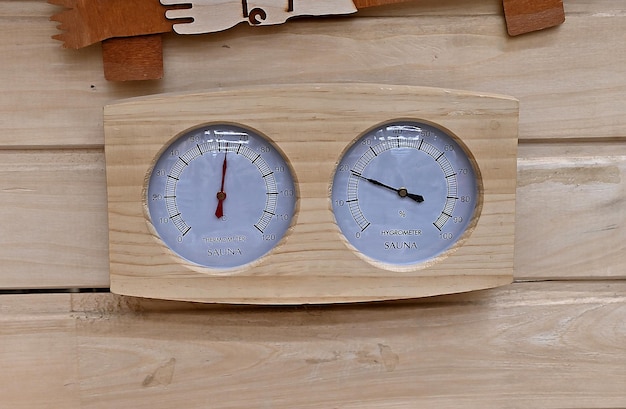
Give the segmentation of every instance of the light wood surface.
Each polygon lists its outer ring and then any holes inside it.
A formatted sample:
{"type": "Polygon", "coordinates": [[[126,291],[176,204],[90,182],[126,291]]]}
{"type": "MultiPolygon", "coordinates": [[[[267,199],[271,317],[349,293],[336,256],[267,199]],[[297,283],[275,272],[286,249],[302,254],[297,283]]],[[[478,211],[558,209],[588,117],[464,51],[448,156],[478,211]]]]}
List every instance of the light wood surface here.
{"type": "MultiPolygon", "coordinates": [[[[59,22],[58,28],[62,32],[52,37],[63,42],[64,47],[78,49],[99,41],[103,43],[102,53],[105,79],[111,81],[154,80],[163,77],[163,63],[161,37],[158,33],[167,32],[171,29],[180,34],[204,34],[222,31],[245,21],[254,26],[281,24],[292,18],[300,16],[320,16],[353,14],[360,8],[393,4],[407,0],[361,0],[354,3],[350,0],[317,0],[313,2],[298,2],[278,0],[266,0],[260,3],[234,0],[197,0],[185,3],[178,0],[145,0],[129,2],[109,1],[105,2],[82,0],[49,0],[50,4],[61,6],[65,8],[52,15],[51,20],[59,22]]],[[[531,2],[524,0],[504,0],[504,8],[509,34],[517,35],[558,25],[564,21],[562,0],[531,2]]]]}
{"type": "MultiPolygon", "coordinates": [[[[516,257],[516,276],[525,279],[607,277],[623,277],[624,221],[624,145],[619,141],[626,133],[626,124],[620,119],[626,111],[626,53],[620,52],[626,20],[616,1],[571,1],[567,6],[575,23],[515,39],[507,38],[497,20],[498,2],[450,1],[370,9],[366,17],[351,20],[346,31],[337,31],[345,22],[324,21],[324,35],[317,30],[314,41],[307,41],[314,26],[302,20],[287,30],[272,30],[264,37],[270,44],[257,58],[267,69],[255,71],[254,77],[268,83],[350,78],[356,81],[381,80],[479,89],[507,93],[520,98],[520,140],[565,140],[558,144],[522,144],[519,151],[516,257]],[[344,63],[345,58],[331,58],[333,64],[309,64],[336,49],[329,44],[340,37],[355,48],[346,55],[361,56],[369,70],[344,63]],[[396,54],[408,47],[403,38],[418,43],[417,51],[435,45],[434,40],[447,38],[439,54],[448,58],[443,70],[435,70],[440,60],[418,61],[418,53],[396,54]],[[385,53],[400,65],[385,67],[358,48],[374,49],[382,47],[384,38],[391,48],[385,53]],[[346,41],[350,32],[361,27],[370,31],[365,40],[346,41]],[[553,66],[567,66],[566,75],[552,81],[553,66]],[[399,32],[387,35],[381,20],[393,21],[399,32]],[[473,55],[454,40],[462,37],[473,47],[473,55]],[[560,173],[566,183],[550,182],[551,172],[560,173]],[[594,179],[599,167],[613,177],[594,179]],[[495,51],[489,65],[479,63],[495,51]],[[282,52],[271,46],[273,42],[284,44],[282,52]],[[419,18],[419,30],[407,25],[419,18]],[[506,48],[486,44],[494,39],[506,48]],[[287,65],[270,62],[267,54],[287,65]],[[591,165],[592,170],[576,165],[581,162],[591,165]],[[552,226],[565,226],[565,235],[552,226]],[[479,28],[483,35],[469,35],[479,28]],[[566,45],[576,43],[575,52],[566,45]],[[578,215],[574,224],[570,221],[573,214],[578,215]]],[[[108,286],[106,221],[103,153],[102,106],[120,98],[176,90],[181,91],[254,82],[239,61],[249,67],[249,54],[231,51],[257,47],[247,38],[247,30],[236,30],[207,42],[166,39],[169,67],[179,73],[160,82],[113,86],[100,77],[99,50],[91,47],[74,54],[63,53],[49,37],[56,27],[46,19],[53,7],[43,1],[3,2],[0,42],[7,55],[0,80],[0,108],[2,115],[3,176],[2,214],[6,222],[0,226],[2,240],[0,278],[2,288],[108,286]],[[73,163],[85,152],[68,148],[94,147],[89,156],[89,170],[73,163]],[[51,209],[48,190],[39,187],[39,182],[52,184],[65,193],[54,196],[51,209]],[[217,57],[210,60],[209,69],[218,68],[219,76],[206,75],[204,56],[208,53],[217,57]],[[21,44],[29,44],[27,51],[12,39],[12,32],[22,29],[21,44]],[[35,58],[46,63],[35,70],[30,63],[35,58]],[[78,220],[73,228],[63,228],[64,220],[78,220]],[[41,216],[52,211],[56,219],[41,216]],[[25,166],[21,163],[36,163],[42,166],[25,166]],[[64,177],[77,171],[80,177],[64,177]]]]}
{"type": "MultiPolygon", "coordinates": [[[[516,208],[515,276],[519,279],[541,279],[625,278],[626,218],[624,207],[626,184],[626,145],[620,142],[584,143],[569,142],[554,144],[522,144],[518,151],[518,183],[516,208]]],[[[63,287],[109,287],[108,246],[104,155],[100,150],[26,151],[7,150],[0,154],[0,213],[3,220],[0,251],[0,288],[63,287]],[[68,219],[75,223],[72,228],[63,227],[68,219]],[[63,243],[63,247],[51,246],[50,243],[63,243]],[[68,173],[81,176],[69,178],[68,173]],[[36,166],[22,166],[33,162],[36,166]]]]}
{"type": "Polygon", "coordinates": [[[488,288],[512,282],[515,206],[518,103],[514,98],[444,89],[370,84],[317,84],[236,88],[203,93],[163,95],[142,99],[134,99],[107,106],[104,113],[107,181],[111,288],[116,294],[209,302],[296,304],[300,303],[349,302],[419,297],[488,288]],[[145,215],[145,181],[157,154],[177,134],[200,124],[216,122],[244,124],[266,135],[283,151],[298,180],[298,209],[288,235],[271,252],[253,265],[231,270],[203,269],[176,256],[152,232],[145,215]],[[480,212],[471,223],[468,233],[449,252],[418,266],[381,266],[365,260],[345,244],[334,220],[328,196],[330,182],[341,153],[362,132],[386,121],[399,118],[425,120],[449,130],[466,145],[480,171],[480,212]]]}
{"type": "Polygon", "coordinates": [[[108,256],[105,170],[103,154],[100,150],[1,150],[0,155],[0,274],[0,288],[16,289],[38,287],[95,287],[108,286],[108,256]]]}
{"type": "Polygon", "coordinates": [[[626,407],[624,360],[626,208],[626,12],[623,0],[564,0],[567,21],[559,27],[513,38],[506,33],[500,0],[426,0],[358,11],[358,17],[301,20],[275,27],[240,27],[204,38],[164,36],[165,79],[137,84],[112,84],[103,78],[100,45],[65,51],[50,37],[58,31],[49,17],[58,9],[42,0],[0,0],[0,286],[0,409],[66,408],[253,407],[378,408],[382,407],[606,409],[626,407]],[[516,283],[498,290],[408,302],[327,307],[285,308],[217,307],[175,302],[159,302],[100,294],[6,294],[6,289],[98,287],[109,286],[102,107],[122,98],[236,86],[345,81],[444,87],[516,96],[520,102],[520,124],[515,255],[516,283]]]}
{"type": "Polygon", "coordinates": [[[166,92],[185,92],[231,86],[280,83],[341,82],[347,81],[430,86],[511,95],[520,100],[520,139],[616,138],[626,135],[626,125],[622,119],[626,106],[626,55],[624,51],[626,18],[621,0],[586,1],[576,0],[567,2],[568,23],[552,29],[513,38],[507,37],[501,17],[501,3],[496,0],[469,0],[421,1],[414,4],[363,10],[368,15],[346,19],[305,20],[282,26],[260,28],[264,33],[259,35],[250,27],[240,27],[203,38],[168,36],[164,39],[165,76],[162,81],[116,85],[103,78],[100,49],[97,45],[76,51],[60,49],[58,42],[50,39],[56,30],[55,23],[48,20],[55,7],[43,1],[27,1],[2,1],[0,45],[5,63],[0,81],[0,112],[11,113],[3,118],[2,146],[103,146],[102,106],[122,98],[166,92]],[[15,32],[20,32],[19,43],[14,38],[15,32]]]}
{"type": "Polygon", "coordinates": [[[336,307],[279,308],[219,307],[176,302],[154,301],[100,294],[3,296],[0,308],[0,361],[12,370],[0,371],[4,408],[64,407],[99,408],[124,407],[160,409],[181,406],[188,408],[330,408],[462,407],[475,408],[527,407],[538,408],[618,408],[625,407],[626,357],[624,353],[626,293],[625,282],[608,281],[596,283],[528,283],[470,294],[438,297],[417,302],[402,302],[336,307]]]}

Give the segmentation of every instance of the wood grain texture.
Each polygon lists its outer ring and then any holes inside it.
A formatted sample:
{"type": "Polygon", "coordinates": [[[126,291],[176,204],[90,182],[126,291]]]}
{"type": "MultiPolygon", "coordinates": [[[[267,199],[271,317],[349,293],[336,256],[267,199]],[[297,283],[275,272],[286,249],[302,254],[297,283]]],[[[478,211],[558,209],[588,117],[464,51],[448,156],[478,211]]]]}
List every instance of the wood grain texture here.
{"type": "Polygon", "coordinates": [[[4,54],[0,79],[0,143],[4,164],[2,206],[4,223],[0,224],[0,235],[6,245],[0,247],[2,288],[20,288],[108,286],[106,221],[102,211],[105,206],[102,106],[122,98],[176,90],[185,91],[238,84],[326,81],[377,81],[453,87],[512,94],[520,99],[520,139],[564,142],[557,144],[522,144],[520,148],[516,258],[519,279],[623,277],[624,209],[624,146],[618,141],[626,135],[626,86],[626,54],[622,52],[626,17],[620,0],[572,0],[567,3],[568,23],[558,28],[509,40],[499,19],[499,1],[450,0],[418,2],[363,11],[367,15],[348,20],[302,21],[282,27],[265,29],[261,39],[245,27],[202,39],[166,38],[167,69],[175,73],[159,83],[111,85],[102,78],[99,46],[61,53],[56,42],[49,39],[56,29],[48,18],[56,8],[43,1],[2,1],[0,9],[0,47],[4,54]],[[69,195],[54,195],[54,210],[38,205],[49,202],[48,190],[37,181],[49,181],[69,195]],[[95,147],[89,156],[90,170],[73,162],[85,157],[80,147],[95,147]],[[74,220],[74,208],[82,209],[71,229],[62,229],[60,220],[74,220]],[[566,236],[558,237],[552,225],[565,226],[566,236]],[[561,182],[550,182],[551,172],[559,173],[561,182]],[[13,150],[20,147],[43,149],[29,152],[13,150]],[[554,67],[568,67],[556,77],[554,67]],[[67,168],[79,177],[64,177],[67,168]],[[31,192],[9,191],[24,186],[31,192]],[[249,71],[258,65],[267,69],[249,71]],[[573,223],[570,213],[579,215],[573,223]]]}
{"type": "MultiPolygon", "coordinates": [[[[626,146],[622,142],[586,143],[571,142],[555,144],[524,144],[519,147],[515,255],[516,278],[533,280],[556,279],[623,278],[625,269],[624,248],[626,241],[626,146]]],[[[0,211],[4,223],[0,224],[0,288],[92,287],[108,287],[108,248],[104,154],[100,151],[79,152],[67,150],[55,152],[2,151],[0,211]],[[67,220],[72,221],[71,228],[67,227],[67,220]]]]}
{"type": "Polygon", "coordinates": [[[62,32],[53,36],[55,40],[63,41],[63,47],[77,49],[111,38],[138,36],[163,33],[172,31],[172,23],[165,18],[166,7],[157,0],[135,0],[131,1],[121,0],[47,0],[50,4],[62,6],[61,10],[51,16],[51,20],[59,23],[58,28],[62,32]]]}
{"type": "Polygon", "coordinates": [[[500,408],[504,407],[563,408],[617,408],[626,406],[623,386],[626,382],[624,343],[626,336],[626,283],[609,281],[597,283],[523,283],[471,294],[437,297],[417,302],[400,302],[334,307],[280,308],[220,307],[177,302],[155,301],[101,294],[75,294],[0,296],[0,361],[11,364],[11,371],[0,372],[3,388],[3,404],[11,408],[39,408],[55,402],[64,407],[100,408],[125,407],[160,409],[179,405],[188,408],[240,408],[255,407],[290,408],[437,407],[500,408]]]}
{"type": "Polygon", "coordinates": [[[589,1],[573,0],[568,2],[568,23],[557,28],[512,38],[506,34],[501,17],[501,3],[496,0],[472,1],[465,0],[419,1],[409,4],[364,10],[365,16],[318,20],[304,20],[281,26],[258,28],[242,27],[202,38],[186,36],[165,36],[165,78],[157,83],[114,85],[104,79],[99,45],[75,51],[59,49],[58,42],[49,39],[57,28],[48,19],[56,7],[41,1],[1,1],[1,5],[0,44],[4,57],[3,74],[0,78],[0,110],[3,114],[0,146],[103,146],[102,106],[122,98],[165,92],[188,92],[225,86],[279,83],[344,82],[376,82],[453,88],[512,95],[521,100],[520,139],[616,138],[626,136],[626,124],[622,120],[626,107],[626,54],[622,52],[625,36],[626,17],[621,3],[614,0],[589,1]],[[19,42],[15,40],[15,32],[20,32],[19,42]]]}
{"type": "Polygon", "coordinates": [[[565,20],[565,14],[562,0],[503,0],[503,6],[509,35],[514,36],[555,26],[562,24],[565,20]]]}
{"type": "Polygon", "coordinates": [[[136,36],[126,38],[114,38],[103,41],[102,44],[103,66],[105,78],[109,81],[127,81],[150,80],[157,80],[163,78],[163,57],[162,38],[160,34],[154,34],[150,35],[136,36]]]}
{"type": "MultiPolygon", "coordinates": [[[[105,79],[112,81],[154,80],[163,78],[163,54],[161,37],[154,33],[168,32],[174,25],[165,17],[166,9],[157,0],[125,2],[122,8],[112,2],[106,3],[106,8],[102,8],[104,3],[71,2],[56,0],[49,0],[49,3],[69,7],[69,9],[51,16],[51,20],[59,22],[58,28],[65,31],[52,37],[63,42],[65,48],[81,48],[98,41],[102,41],[103,66],[105,79]],[[115,19],[106,18],[107,13],[115,13],[115,19]]],[[[358,9],[378,5],[395,3],[400,0],[380,0],[374,3],[370,1],[359,3],[355,9],[349,1],[351,7],[327,10],[323,8],[307,9],[303,14],[312,15],[340,14],[350,14],[358,9]]],[[[175,19],[174,23],[186,25],[186,17],[175,19]]],[[[202,18],[190,18],[188,23],[194,22],[194,28],[202,18]]],[[[223,17],[209,19],[220,20],[219,24],[223,24],[223,17]]],[[[221,26],[216,29],[207,29],[211,32],[222,30],[221,26]]],[[[247,3],[243,13],[248,14],[247,3]]],[[[257,24],[254,19],[251,24],[257,24]]]]}
{"type": "Polygon", "coordinates": [[[161,302],[100,294],[0,294],[0,407],[10,409],[57,408],[313,408],[465,408],[612,409],[626,407],[624,273],[626,153],[626,52],[626,14],[623,0],[566,0],[567,23],[556,28],[509,39],[502,20],[502,0],[425,0],[359,11],[359,17],[303,20],[271,28],[240,27],[205,38],[164,37],[166,79],[159,82],[112,84],[103,79],[100,46],[65,51],[50,37],[58,31],[48,17],[59,9],[41,0],[0,0],[0,219],[0,279],[3,288],[108,286],[102,106],[123,98],[174,91],[187,92],[239,85],[354,81],[444,87],[512,95],[520,100],[520,138],[517,204],[516,268],[520,279],[537,281],[476,293],[405,302],[329,307],[285,308],[217,307],[178,302],[161,302]]]}
{"type": "Polygon", "coordinates": [[[515,202],[518,101],[508,97],[442,89],[370,84],[317,84],[305,86],[276,86],[227,89],[204,93],[164,95],[121,102],[105,107],[105,145],[109,215],[110,270],[112,291],[119,294],[170,299],[210,302],[292,304],[304,303],[347,302],[418,297],[495,287],[512,281],[515,202]],[[232,270],[214,270],[199,268],[172,253],[154,233],[145,216],[145,180],[159,152],[175,135],[204,123],[216,122],[243,124],[268,136],[284,153],[298,181],[298,210],[287,237],[271,252],[254,265],[232,270]],[[471,153],[480,172],[481,213],[454,248],[434,260],[418,266],[379,266],[365,260],[346,246],[334,220],[328,197],[329,187],[340,154],[359,134],[383,122],[400,117],[430,121],[458,135],[471,153]]]}
{"type": "Polygon", "coordinates": [[[106,195],[103,155],[96,151],[27,151],[0,151],[0,253],[0,288],[18,289],[23,288],[77,287],[108,286],[107,240],[106,195]]]}
{"type": "Polygon", "coordinates": [[[579,278],[605,277],[626,278],[626,176],[626,145],[622,142],[608,143],[532,144],[521,148],[518,164],[518,196],[516,226],[516,277],[520,279],[579,278]]]}
{"type": "Polygon", "coordinates": [[[43,408],[61,408],[76,409],[80,408],[79,391],[79,372],[75,321],[71,316],[72,300],[68,294],[58,295],[43,294],[32,297],[24,296],[0,295],[0,362],[4,368],[0,373],[0,382],[2,393],[2,408],[20,409],[43,408]]]}

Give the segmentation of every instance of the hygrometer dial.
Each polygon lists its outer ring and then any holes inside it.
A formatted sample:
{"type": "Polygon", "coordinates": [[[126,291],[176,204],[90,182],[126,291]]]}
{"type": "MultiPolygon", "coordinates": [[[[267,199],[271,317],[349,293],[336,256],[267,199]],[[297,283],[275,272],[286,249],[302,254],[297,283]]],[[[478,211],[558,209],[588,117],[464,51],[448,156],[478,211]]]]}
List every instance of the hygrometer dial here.
{"type": "Polygon", "coordinates": [[[296,209],[297,191],[291,168],[280,151],[268,138],[253,130],[242,126],[229,124],[211,124],[189,130],[177,137],[161,151],[149,175],[146,196],[148,218],[161,240],[174,252],[185,259],[201,266],[217,269],[230,269],[246,265],[260,259],[279,243],[289,228],[296,209]]]}
{"type": "Polygon", "coordinates": [[[383,124],[366,132],[349,146],[338,163],[332,182],[331,205],[337,224],[348,242],[359,254],[372,261],[390,266],[418,266],[443,254],[468,232],[476,215],[480,200],[480,185],[479,174],[469,153],[451,133],[432,124],[421,121],[407,121],[403,120],[383,124]]]}

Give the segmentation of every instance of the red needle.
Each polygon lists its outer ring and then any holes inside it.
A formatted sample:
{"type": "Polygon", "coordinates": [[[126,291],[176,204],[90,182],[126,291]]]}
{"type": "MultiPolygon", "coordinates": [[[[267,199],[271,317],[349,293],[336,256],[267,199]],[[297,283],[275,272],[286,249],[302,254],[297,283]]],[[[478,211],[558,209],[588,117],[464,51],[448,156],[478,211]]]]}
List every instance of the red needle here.
{"type": "Polygon", "coordinates": [[[218,204],[214,215],[218,218],[223,218],[223,203],[226,198],[226,193],[224,192],[224,188],[225,176],[227,168],[227,159],[225,153],[222,169],[221,187],[219,192],[217,194],[218,204]]]}

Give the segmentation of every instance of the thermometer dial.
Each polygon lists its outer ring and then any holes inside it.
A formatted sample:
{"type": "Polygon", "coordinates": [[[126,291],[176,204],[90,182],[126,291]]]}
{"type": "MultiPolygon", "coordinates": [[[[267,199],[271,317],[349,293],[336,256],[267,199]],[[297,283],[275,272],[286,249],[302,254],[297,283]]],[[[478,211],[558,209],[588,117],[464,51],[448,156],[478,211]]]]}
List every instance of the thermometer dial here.
{"type": "Polygon", "coordinates": [[[149,220],[159,237],[170,249],[183,258],[201,266],[218,269],[228,269],[243,266],[261,258],[279,243],[291,225],[296,207],[297,195],[294,179],[290,167],[277,147],[266,138],[253,130],[229,124],[213,124],[186,131],[162,150],[149,174],[146,198],[149,220]]]}
{"type": "Polygon", "coordinates": [[[367,132],[348,147],[336,168],[331,189],[332,208],[337,224],[348,242],[368,260],[392,266],[412,266],[429,261],[443,254],[468,233],[480,203],[480,184],[478,174],[469,153],[452,134],[431,124],[417,121],[395,121],[375,128],[367,132]]]}

